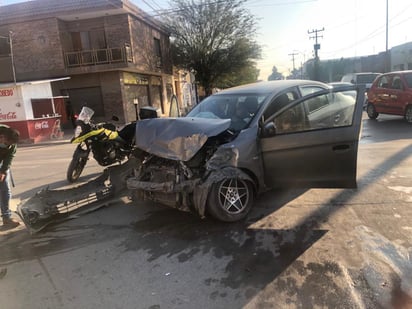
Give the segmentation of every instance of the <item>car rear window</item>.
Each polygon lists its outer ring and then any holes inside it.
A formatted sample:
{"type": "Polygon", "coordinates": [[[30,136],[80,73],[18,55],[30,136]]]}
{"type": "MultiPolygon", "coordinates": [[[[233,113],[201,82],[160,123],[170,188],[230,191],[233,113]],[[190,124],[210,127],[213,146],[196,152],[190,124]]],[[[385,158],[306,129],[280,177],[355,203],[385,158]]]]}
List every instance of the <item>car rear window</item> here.
{"type": "Polygon", "coordinates": [[[379,74],[362,74],[357,76],[357,83],[360,84],[369,84],[373,82],[378,75],[379,74]]]}

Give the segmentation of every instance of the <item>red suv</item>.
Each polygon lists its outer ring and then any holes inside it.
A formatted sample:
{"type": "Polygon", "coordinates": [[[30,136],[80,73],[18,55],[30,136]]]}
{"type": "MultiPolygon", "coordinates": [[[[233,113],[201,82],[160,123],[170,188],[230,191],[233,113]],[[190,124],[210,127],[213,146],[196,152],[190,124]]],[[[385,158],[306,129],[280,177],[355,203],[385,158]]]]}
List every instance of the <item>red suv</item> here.
{"type": "Polygon", "coordinates": [[[412,123],[412,70],[407,71],[401,71],[386,73],[377,78],[373,83],[367,94],[368,98],[367,109],[367,114],[370,119],[376,119],[380,113],[385,114],[399,115],[403,116],[407,122],[412,123]]]}

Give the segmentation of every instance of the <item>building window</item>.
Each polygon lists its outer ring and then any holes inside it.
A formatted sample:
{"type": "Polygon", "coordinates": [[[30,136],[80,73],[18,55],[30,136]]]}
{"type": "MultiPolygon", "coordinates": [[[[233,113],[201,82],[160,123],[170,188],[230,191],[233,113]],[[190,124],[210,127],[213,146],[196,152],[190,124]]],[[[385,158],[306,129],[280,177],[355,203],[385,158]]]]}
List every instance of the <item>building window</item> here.
{"type": "Polygon", "coordinates": [[[106,49],[107,47],[104,30],[95,30],[93,31],[71,32],[72,47],[74,51],[79,51],[97,49],[106,49]]]}
{"type": "Polygon", "coordinates": [[[162,62],[161,49],[160,40],[156,38],[154,38],[154,52],[156,59],[156,67],[159,68],[162,66],[162,62]]]}

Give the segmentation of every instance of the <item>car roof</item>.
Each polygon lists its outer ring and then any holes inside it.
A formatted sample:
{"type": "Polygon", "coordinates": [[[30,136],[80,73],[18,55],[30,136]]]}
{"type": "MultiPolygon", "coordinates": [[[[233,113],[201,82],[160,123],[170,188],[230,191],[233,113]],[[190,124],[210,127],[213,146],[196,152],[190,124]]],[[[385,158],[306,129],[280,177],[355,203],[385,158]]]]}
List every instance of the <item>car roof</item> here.
{"type": "Polygon", "coordinates": [[[376,75],[380,75],[383,73],[375,72],[359,72],[357,73],[348,73],[343,76],[345,76],[364,75],[372,75],[370,74],[376,75]]]}
{"type": "Polygon", "coordinates": [[[384,73],[383,75],[398,74],[408,74],[412,73],[412,70],[405,70],[401,71],[395,71],[384,73]]]}
{"type": "Polygon", "coordinates": [[[318,86],[324,88],[331,88],[326,84],[321,82],[309,80],[276,80],[272,81],[263,81],[244,85],[226,89],[219,92],[214,95],[224,94],[255,93],[273,93],[280,92],[288,88],[299,86],[318,86]]]}

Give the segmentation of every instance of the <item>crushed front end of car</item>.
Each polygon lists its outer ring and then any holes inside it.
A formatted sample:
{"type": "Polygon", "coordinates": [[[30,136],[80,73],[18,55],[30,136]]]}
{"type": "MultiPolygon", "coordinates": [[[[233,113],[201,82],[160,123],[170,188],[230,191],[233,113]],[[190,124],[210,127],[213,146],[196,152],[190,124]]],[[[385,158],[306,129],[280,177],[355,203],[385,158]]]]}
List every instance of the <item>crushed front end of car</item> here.
{"type": "MultiPolygon", "coordinates": [[[[237,134],[229,130],[230,120],[214,119],[190,118],[182,118],[166,118],[152,119],[139,122],[136,128],[136,149],[133,154],[137,161],[135,172],[135,176],[127,179],[127,188],[132,190],[132,196],[134,200],[150,200],[185,211],[189,211],[197,214],[201,217],[205,216],[207,201],[214,185],[226,179],[243,179],[251,182],[249,176],[236,167],[239,155],[238,149],[231,147],[220,147],[236,139],[237,134]]],[[[241,200],[237,192],[232,191],[228,193],[234,204],[241,200]]],[[[236,221],[231,218],[227,219],[214,215],[218,219],[225,221],[236,221]]]]}

